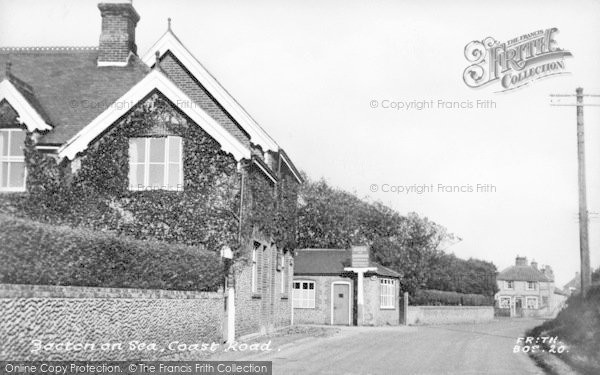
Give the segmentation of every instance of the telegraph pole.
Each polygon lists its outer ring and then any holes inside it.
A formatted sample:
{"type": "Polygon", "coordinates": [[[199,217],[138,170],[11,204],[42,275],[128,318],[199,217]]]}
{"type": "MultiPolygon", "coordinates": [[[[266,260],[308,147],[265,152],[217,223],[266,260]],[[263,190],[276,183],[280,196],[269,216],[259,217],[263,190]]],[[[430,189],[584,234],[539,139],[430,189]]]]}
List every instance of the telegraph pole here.
{"type": "Polygon", "coordinates": [[[554,97],[569,97],[576,96],[576,104],[560,103],[560,98],[556,104],[551,101],[551,106],[576,106],[577,130],[578,175],[579,199],[579,215],[578,213],[579,222],[580,258],[581,292],[584,297],[591,284],[591,271],[589,241],[589,213],[587,207],[587,200],[585,160],[585,146],[584,127],[583,106],[600,106],[597,104],[584,104],[583,101],[584,96],[595,97],[599,97],[600,95],[583,95],[583,88],[576,88],[576,95],[568,94],[554,94],[549,96],[554,97]]]}
{"type": "Polygon", "coordinates": [[[579,196],[579,235],[580,239],[581,289],[583,297],[591,284],[591,273],[589,243],[589,219],[587,207],[585,164],[585,145],[584,128],[583,105],[583,88],[576,88],[577,104],[576,108],[577,120],[577,130],[578,174],[579,196]]]}

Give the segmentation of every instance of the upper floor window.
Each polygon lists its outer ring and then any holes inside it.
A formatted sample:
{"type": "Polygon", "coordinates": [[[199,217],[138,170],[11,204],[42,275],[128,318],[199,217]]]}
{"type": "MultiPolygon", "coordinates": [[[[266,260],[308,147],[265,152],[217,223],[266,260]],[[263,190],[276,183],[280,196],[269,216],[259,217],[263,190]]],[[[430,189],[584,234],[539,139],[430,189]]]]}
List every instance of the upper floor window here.
{"type": "Polygon", "coordinates": [[[536,282],[530,281],[528,281],[527,284],[527,289],[530,290],[536,290],[536,282]]]}
{"type": "Polygon", "coordinates": [[[505,281],[505,285],[506,289],[514,289],[514,281],[510,280],[511,281],[505,281]]]}
{"type": "Polygon", "coordinates": [[[293,308],[315,308],[315,281],[293,281],[293,308]]]}
{"type": "Polygon", "coordinates": [[[26,187],[26,174],[25,159],[23,151],[26,133],[23,129],[0,129],[0,191],[25,191],[26,187]]]}
{"type": "Polygon", "coordinates": [[[171,136],[167,137],[139,138],[129,138],[129,186],[130,190],[183,190],[182,137],[171,136]]]}
{"type": "Polygon", "coordinates": [[[395,308],[395,283],[393,279],[380,279],[380,308],[395,308]]]}

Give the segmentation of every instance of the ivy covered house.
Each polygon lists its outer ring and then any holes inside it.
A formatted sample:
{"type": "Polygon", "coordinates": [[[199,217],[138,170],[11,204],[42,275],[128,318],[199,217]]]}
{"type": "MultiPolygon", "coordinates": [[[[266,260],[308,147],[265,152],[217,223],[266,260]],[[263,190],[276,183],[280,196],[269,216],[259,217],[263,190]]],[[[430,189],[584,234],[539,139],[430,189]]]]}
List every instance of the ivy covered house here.
{"type": "Polygon", "coordinates": [[[139,239],[149,239],[213,250],[232,249],[234,254],[233,281],[236,291],[236,331],[238,336],[290,324],[292,311],[290,295],[295,237],[297,191],[302,178],[290,158],[198,61],[169,28],[145,55],[138,55],[134,31],[140,18],[129,0],[100,2],[102,26],[98,47],[64,47],[0,48],[0,65],[6,68],[0,74],[0,198],[2,211],[38,221],[108,231],[139,239]]]}

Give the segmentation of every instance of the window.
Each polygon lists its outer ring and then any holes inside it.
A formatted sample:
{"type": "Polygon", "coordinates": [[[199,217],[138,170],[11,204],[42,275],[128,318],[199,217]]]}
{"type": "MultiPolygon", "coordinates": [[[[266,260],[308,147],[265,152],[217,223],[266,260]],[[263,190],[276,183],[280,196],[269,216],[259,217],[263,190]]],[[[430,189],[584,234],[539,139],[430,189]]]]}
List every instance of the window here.
{"type": "Polygon", "coordinates": [[[528,281],[527,284],[527,289],[530,290],[536,290],[536,285],[537,283],[532,281],[528,281]]]}
{"type": "Polygon", "coordinates": [[[529,309],[537,309],[538,307],[538,298],[536,297],[527,297],[526,300],[526,308],[529,309]]]}
{"type": "Polygon", "coordinates": [[[26,185],[26,175],[25,160],[23,150],[26,134],[25,130],[17,129],[2,129],[0,132],[0,191],[25,191],[26,185]]]}
{"type": "Polygon", "coordinates": [[[500,297],[499,300],[499,308],[510,308],[511,298],[509,297],[500,297]]]}
{"type": "Polygon", "coordinates": [[[285,258],[285,254],[281,253],[283,254],[280,254],[280,262],[279,266],[281,271],[281,293],[285,294],[288,293],[288,272],[286,263],[285,258]]]}
{"type": "Polygon", "coordinates": [[[314,281],[294,281],[293,286],[293,308],[315,308],[315,285],[314,281]]]}
{"type": "Polygon", "coordinates": [[[182,190],[183,186],[182,151],[182,141],[181,137],[168,136],[170,137],[150,138],[129,138],[129,180],[130,190],[153,190],[157,189],[166,190],[182,190]]]}
{"type": "Polygon", "coordinates": [[[395,281],[392,279],[380,279],[380,308],[395,308],[395,281]]]}
{"type": "Polygon", "coordinates": [[[514,281],[510,280],[512,281],[505,281],[505,285],[506,289],[514,289],[514,281]]]}
{"type": "Polygon", "coordinates": [[[549,306],[549,298],[547,296],[543,296],[542,299],[542,305],[545,306],[549,306]]]}
{"type": "Polygon", "coordinates": [[[252,252],[252,274],[251,287],[252,293],[257,293],[258,291],[258,268],[257,261],[258,251],[257,251],[260,245],[261,244],[255,243],[252,252]]]}

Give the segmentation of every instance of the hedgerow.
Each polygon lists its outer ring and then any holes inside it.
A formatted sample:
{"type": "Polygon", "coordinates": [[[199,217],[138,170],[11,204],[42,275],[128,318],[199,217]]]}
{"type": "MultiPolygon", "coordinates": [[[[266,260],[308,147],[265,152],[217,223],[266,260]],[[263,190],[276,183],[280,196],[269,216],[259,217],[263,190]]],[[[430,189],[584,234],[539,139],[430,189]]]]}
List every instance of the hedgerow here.
{"type": "Polygon", "coordinates": [[[492,306],[494,303],[493,297],[476,294],[466,294],[448,291],[430,290],[417,290],[414,295],[410,296],[410,303],[413,305],[436,306],[459,306],[457,305],[466,306],[492,306]]]}
{"type": "Polygon", "coordinates": [[[0,214],[0,276],[0,283],[19,284],[56,285],[200,291],[216,291],[223,281],[223,265],[216,253],[189,246],[171,244],[150,240],[140,241],[109,233],[77,228],[50,225],[0,214]]]}

